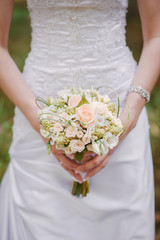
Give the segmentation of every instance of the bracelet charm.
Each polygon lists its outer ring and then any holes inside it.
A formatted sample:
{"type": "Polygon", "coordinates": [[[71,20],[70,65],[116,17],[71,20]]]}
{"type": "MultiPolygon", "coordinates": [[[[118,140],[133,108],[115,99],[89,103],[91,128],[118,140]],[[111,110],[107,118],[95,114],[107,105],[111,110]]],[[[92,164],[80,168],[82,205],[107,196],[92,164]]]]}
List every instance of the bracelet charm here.
{"type": "Polygon", "coordinates": [[[147,103],[149,102],[150,98],[150,93],[146,90],[140,86],[138,85],[134,85],[130,86],[130,87],[128,91],[129,93],[134,92],[138,93],[139,94],[146,99],[147,103]]]}

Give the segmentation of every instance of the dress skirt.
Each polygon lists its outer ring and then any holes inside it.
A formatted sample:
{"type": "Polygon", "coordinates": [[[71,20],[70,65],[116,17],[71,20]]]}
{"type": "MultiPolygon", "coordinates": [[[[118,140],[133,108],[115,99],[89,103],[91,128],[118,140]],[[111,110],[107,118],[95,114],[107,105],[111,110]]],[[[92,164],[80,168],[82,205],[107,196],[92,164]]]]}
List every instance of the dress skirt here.
{"type": "MultiPolygon", "coordinates": [[[[108,163],[104,169],[90,179],[90,193],[84,198],[78,198],[71,194],[72,183],[73,179],[71,175],[64,170],[59,164],[55,157],[47,154],[46,145],[38,134],[33,129],[29,124],[22,137],[16,144],[12,143],[10,150],[10,156],[11,160],[3,178],[0,190],[0,239],[3,240],[91,240],[118,240],[154,240],[155,232],[155,218],[153,164],[149,136],[149,128],[148,119],[145,106],[141,113],[136,126],[119,145],[116,150],[112,154],[108,163]]],[[[20,111],[16,108],[16,112],[21,116],[21,122],[24,117],[20,111]]]]}

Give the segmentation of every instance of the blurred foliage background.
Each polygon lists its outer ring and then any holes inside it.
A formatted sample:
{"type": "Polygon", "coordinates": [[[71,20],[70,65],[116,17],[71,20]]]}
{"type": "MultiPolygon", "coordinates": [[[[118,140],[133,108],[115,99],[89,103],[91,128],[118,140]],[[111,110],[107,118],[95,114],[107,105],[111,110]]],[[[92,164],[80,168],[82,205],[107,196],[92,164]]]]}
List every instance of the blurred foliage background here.
{"type": "MultiPolygon", "coordinates": [[[[9,46],[9,51],[14,60],[21,71],[23,71],[23,66],[28,53],[30,50],[31,33],[29,16],[26,5],[24,0],[17,0],[15,4],[14,12],[10,31],[9,46]]],[[[147,109],[149,117],[151,128],[150,127],[151,141],[154,165],[155,186],[156,208],[156,240],[160,240],[160,185],[159,187],[160,179],[160,79],[151,95],[151,101],[147,105],[147,109]]],[[[1,180],[9,162],[9,157],[8,150],[11,142],[12,136],[12,127],[14,112],[14,106],[4,94],[0,89],[0,180],[1,180]]],[[[139,59],[142,47],[142,38],[140,21],[137,9],[136,1],[130,0],[129,3],[129,7],[127,17],[127,42],[137,62],[139,59]]]]}

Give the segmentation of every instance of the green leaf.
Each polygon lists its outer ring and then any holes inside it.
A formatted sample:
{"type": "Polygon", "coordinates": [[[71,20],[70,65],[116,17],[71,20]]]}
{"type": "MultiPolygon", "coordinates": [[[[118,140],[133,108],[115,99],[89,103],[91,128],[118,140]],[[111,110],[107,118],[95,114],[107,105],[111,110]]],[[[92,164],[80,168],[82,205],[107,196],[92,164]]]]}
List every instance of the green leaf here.
{"type": "Polygon", "coordinates": [[[47,148],[48,154],[49,155],[51,151],[51,147],[50,140],[52,139],[50,139],[47,144],[47,148]]]}
{"type": "Polygon", "coordinates": [[[77,152],[74,154],[74,160],[79,161],[77,162],[81,162],[81,160],[82,160],[84,156],[84,152],[79,152],[81,153],[77,152]]]}
{"type": "Polygon", "coordinates": [[[89,104],[88,100],[87,100],[84,92],[83,91],[82,99],[78,105],[77,107],[81,107],[80,106],[85,104],[89,104]]]}

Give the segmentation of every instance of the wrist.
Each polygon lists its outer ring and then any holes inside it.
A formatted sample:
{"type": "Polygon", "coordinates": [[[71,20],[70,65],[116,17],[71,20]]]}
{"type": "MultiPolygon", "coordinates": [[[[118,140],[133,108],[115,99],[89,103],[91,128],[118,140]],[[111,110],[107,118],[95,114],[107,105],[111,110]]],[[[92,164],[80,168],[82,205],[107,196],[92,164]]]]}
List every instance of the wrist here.
{"type": "Polygon", "coordinates": [[[136,110],[141,111],[142,109],[146,104],[146,99],[139,94],[135,92],[130,92],[127,97],[126,100],[125,105],[126,105],[132,110],[136,110]]]}
{"type": "Polygon", "coordinates": [[[129,93],[126,99],[125,105],[120,115],[121,120],[123,125],[126,123],[128,116],[129,113],[129,119],[127,127],[124,135],[125,135],[131,131],[136,125],[140,114],[143,108],[146,104],[146,100],[142,96],[137,93],[133,92],[129,93]]]}
{"type": "Polygon", "coordinates": [[[29,121],[33,128],[39,133],[40,133],[40,124],[38,118],[38,113],[39,109],[35,102],[35,98],[32,99],[31,98],[29,102],[28,100],[27,106],[25,108],[25,113],[24,113],[26,117],[29,121]]]}

